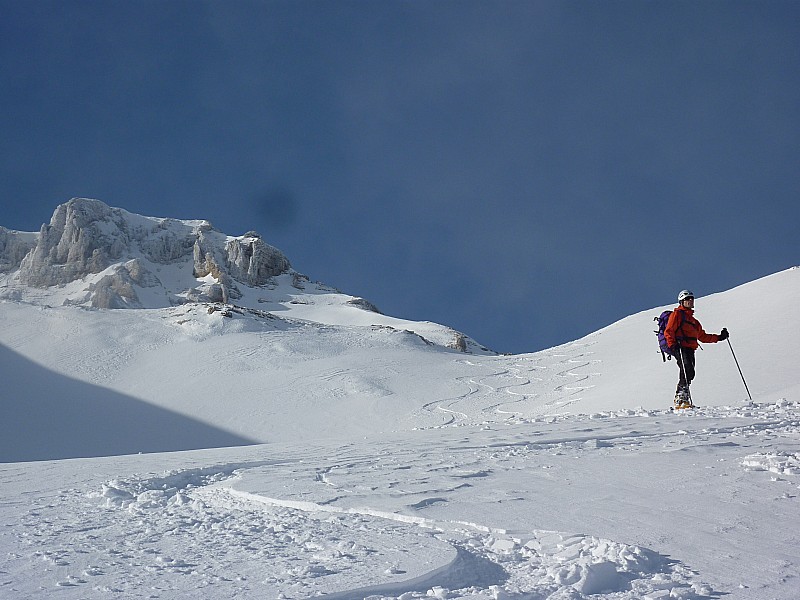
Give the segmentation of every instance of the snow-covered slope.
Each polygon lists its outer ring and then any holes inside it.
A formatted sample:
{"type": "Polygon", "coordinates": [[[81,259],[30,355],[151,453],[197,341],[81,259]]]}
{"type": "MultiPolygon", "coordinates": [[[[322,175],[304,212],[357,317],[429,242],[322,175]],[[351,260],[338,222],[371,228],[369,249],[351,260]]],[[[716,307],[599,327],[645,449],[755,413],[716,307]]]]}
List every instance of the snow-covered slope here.
{"type": "MultiPolygon", "coordinates": [[[[372,431],[394,431],[454,424],[473,425],[511,421],[519,422],[562,413],[589,414],[640,408],[651,410],[669,407],[678,375],[674,362],[663,363],[655,339],[653,318],[663,307],[642,312],[575,342],[534,354],[511,356],[469,355],[429,342],[447,329],[433,324],[407,324],[348,304],[349,297],[314,286],[313,293],[292,288],[293,273],[275,277],[272,289],[255,291],[272,297],[258,309],[194,302],[162,309],[106,310],[72,306],[47,306],[7,300],[0,303],[0,343],[9,359],[0,366],[9,398],[29,398],[34,405],[53,402],[47,395],[28,393],[17,363],[38,369],[35,381],[58,390],[66,379],[75,384],[64,388],[83,390],[61,398],[71,403],[78,425],[68,431],[88,444],[83,452],[42,454],[42,436],[52,439],[49,431],[29,431],[7,418],[2,444],[6,451],[33,458],[118,454],[117,447],[87,446],[93,437],[81,435],[81,430],[97,432],[96,419],[118,409],[123,420],[133,402],[186,417],[188,430],[197,422],[225,433],[221,438],[265,442],[339,436],[350,438],[372,431]],[[82,399],[109,394],[102,413],[82,399]]],[[[697,299],[697,316],[709,331],[731,330],[731,344],[707,344],[698,356],[698,375],[692,392],[699,405],[727,405],[748,399],[731,351],[733,347],[754,398],[769,401],[796,394],[800,383],[792,341],[798,337],[797,325],[789,316],[800,301],[800,269],[791,269],[724,293],[697,299]]],[[[132,436],[126,447],[145,452],[165,449],[164,445],[152,445],[139,432],[150,428],[144,420],[114,436],[132,436]]],[[[200,439],[172,450],[218,445],[216,434],[205,443],[200,439]]]]}
{"type": "Polygon", "coordinates": [[[694,413],[669,412],[678,368],[658,354],[653,319],[664,307],[651,308],[574,342],[533,354],[497,356],[443,325],[398,320],[371,310],[369,303],[307,280],[256,236],[226,237],[203,222],[143,218],[90,201],[74,201],[37,234],[0,231],[0,371],[3,412],[0,434],[0,544],[0,598],[178,598],[477,599],[481,600],[690,598],[787,599],[800,597],[797,532],[800,524],[800,373],[796,366],[800,269],[789,269],[723,293],[697,299],[697,317],[711,333],[728,327],[732,343],[708,344],[698,355],[694,413]],[[750,403],[730,348],[734,349],[755,401],[750,403]]]}
{"type": "MultiPolygon", "coordinates": [[[[800,333],[800,321],[793,316],[796,307],[800,306],[800,268],[795,267],[727,291],[700,298],[696,302],[695,315],[709,333],[717,333],[725,326],[731,333],[730,341],[716,344],[705,344],[697,353],[697,377],[691,389],[695,402],[705,405],[720,405],[749,398],[736,365],[737,359],[754,399],[773,400],[782,397],[796,397],[800,391],[800,371],[796,341],[800,333]]],[[[591,380],[597,385],[585,393],[581,405],[586,411],[601,410],[605,407],[631,408],[639,405],[655,407],[651,402],[655,390],[673,391],[677,380],[677,368],[674,361],[663,364],[653,332],[658,326],[653,320],[662,310],[675,308],[673,304],[638,313],[584,338],[583,342],[603,358],[600,376],[591,380]]]]}

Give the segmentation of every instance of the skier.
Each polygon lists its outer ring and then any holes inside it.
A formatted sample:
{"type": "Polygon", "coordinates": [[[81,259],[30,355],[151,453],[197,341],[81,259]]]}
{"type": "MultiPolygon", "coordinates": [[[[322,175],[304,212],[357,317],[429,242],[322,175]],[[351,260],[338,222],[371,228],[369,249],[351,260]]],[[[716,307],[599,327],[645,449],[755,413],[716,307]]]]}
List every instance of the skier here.
{"type": "Polygon", "coordinates": [[[699,345],[698,342],[709,343],[714,343],[725,340],[729,337],[727,329],[723,328],[720,334],[707,334],[694,316],[694,294],[689,290],[682,290],[678,296],[679,305],[670,316],[664,334],[671,352],[675,356],[679,369],[679,380],[674,401],[676,408],[684,408],[693,406],[689,387],[695,376],[695,352],[699,345]]]}

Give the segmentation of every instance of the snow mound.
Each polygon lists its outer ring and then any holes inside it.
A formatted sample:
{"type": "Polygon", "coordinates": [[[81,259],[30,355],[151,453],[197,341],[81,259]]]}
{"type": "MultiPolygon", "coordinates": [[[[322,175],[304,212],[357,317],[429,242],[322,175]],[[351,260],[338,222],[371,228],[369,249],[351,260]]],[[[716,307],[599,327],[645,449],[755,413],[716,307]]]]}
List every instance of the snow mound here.
{"type": "Polygon", "coordinates": [[[760,453],[747,456],[742,460],[742,464],[748,471],[767,471],[782,475],[800,475],[800,453],[787,453],[760,453]]]}

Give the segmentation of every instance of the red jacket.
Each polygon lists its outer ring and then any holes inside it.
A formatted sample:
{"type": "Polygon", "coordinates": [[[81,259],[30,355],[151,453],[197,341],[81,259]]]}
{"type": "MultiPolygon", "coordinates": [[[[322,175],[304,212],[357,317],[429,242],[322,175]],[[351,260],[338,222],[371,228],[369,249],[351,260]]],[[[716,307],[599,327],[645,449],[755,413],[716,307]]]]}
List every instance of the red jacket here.
{"type": "Polygon", "coordinates": [[[670,348],[674,347],[678,342],[681,347],[688,348],[693,350],[698,348],[698,342],[709,343],[719,342],[719,335],[706,333],[699,322],[693,315],[694,311],[679,305],[670,316],[666,327],[664,331],[664,335],[670,348]]]}

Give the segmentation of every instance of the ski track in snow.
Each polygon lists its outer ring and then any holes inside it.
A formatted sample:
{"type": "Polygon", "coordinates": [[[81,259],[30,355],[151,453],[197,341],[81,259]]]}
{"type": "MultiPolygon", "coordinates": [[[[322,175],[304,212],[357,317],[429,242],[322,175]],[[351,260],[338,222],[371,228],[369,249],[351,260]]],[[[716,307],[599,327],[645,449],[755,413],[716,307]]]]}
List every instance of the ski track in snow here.
{"type": "MultiPolygon", "coordinates": [[[[75,538],[66,548],[35,551],[32,555],[63,575],[54,583],[57,588],[91,587],[95,592],[124,593],[126,597],[154,597],[144,592],[159,590],[151,581],[170,580],[170,575],[188,578],[190,588],[218,597],[257,592],[288,599],[317,597],[329,600],[353,600],[371,597],[404,600],[427,598],[557,598],[576,598],[599,593],[614,593],[617,598],[666,598],[691,598],[706,595],[710,590],[694,582],[690,570],[646,549],[584,535],[542,531],[520,535],[474,523],[445,521],[364,508],[344,508],[308,501],[282,500],[236,490],[230,483],[247,476],[248,469],[270,466],[266,464],[181,471],[150,479],[112,480],[88,497],[99,500],[80,523],[60,524],[34,510],[25,526],[47,531],[38,537],[61,536],[68,530],[75,538]],[[107,547],[103,529],[117,527],[127,532],[124,536],[110,535],[117,545],[107,547]],[[97,527],[97,512],[105,512],[106,527],[97,527]],[[364,586],[325,593],[332,588],[346,588],[356,581],[364,586]],[[81,554],[94,557],[90,563],[81,563],[81,554]]],[[[433,497],[414,506],[420,511],[438,500],[433,497]]],[[[62,494],[61,501],[76,501],[75,491],[62,494]]],[[[481,477],[479,472],[461,477],[481,477]]]]}
{"type": "MultiPolygon", "coordinates": [[[[0,561],[0,591],[14,588],[8,573],[35,572],[41,583],[39,597],[83,598],[88,597],[167,598],[179,597],[359,600],[364,598],[410,600],[426,598],[503,600],[578,599],[593,596],[622,599],[700,598],[721,597],[693,568],[648,548],[572,531],[504,528],[480,520],[456,518],[463,493],[493,503],[513,502],[529,488],[508,486],[521,471],[551,470],[553,460],[583,457],[585,461],[600,452],[626,454],[673,446],[678,450],[739,446],[731,440],[761,440],[766,436],[797,438],[800,428],[800,405],[784,402],[774,406],[752,406],[676,415],[659,412],[555,418],[562,428],[545,433],[517,424],[500,431],[442,427],[443,438],[425,432],[422,442],[410,448],[392,441],[304,449],[259,447],[240,452],[285,455],[168,471],[161,474],[121,476],[92,487],[65,490],[33,501],[15,529],[19,549],[0,561]],[[652,423],[666,417],[672,428],[652,423]]],[[[789,485],[782,498],[797,497],[800,452],[747,452],[738,461],[741,472],[770,472],[789,485]]]]}
{"type": "Polygon", "coordinates": [[[563,353],[541,353],[535,357],[519,356],[486,359],[480,362],[476,358],[460,361],[470,366],[488,370],[486,374],[462,376],[455,379],[468,389],[459,396],[433,401],[423,405],[420,412],[443,413],[443,425],[458,425],[477,424],[481,422],[469,415],[478,415],[484,420],[494,417],[512,421],[551,413],[555,409],[562,410],[581,399],[579,395],[594,386],[590,381],[599,374],[591,371],[591,366],[601,362],[591,358],[590,343],[576,342],[565,346],[563,353]],[[552,390],[543,395],[541,389],[552,390]]]}

